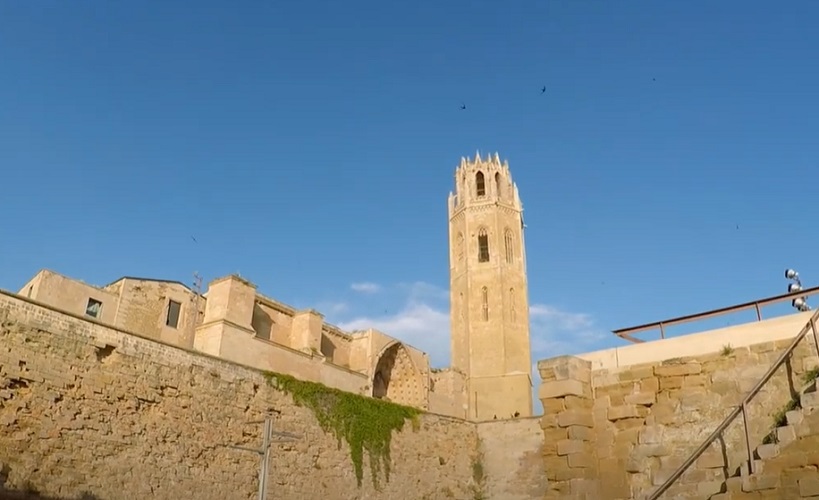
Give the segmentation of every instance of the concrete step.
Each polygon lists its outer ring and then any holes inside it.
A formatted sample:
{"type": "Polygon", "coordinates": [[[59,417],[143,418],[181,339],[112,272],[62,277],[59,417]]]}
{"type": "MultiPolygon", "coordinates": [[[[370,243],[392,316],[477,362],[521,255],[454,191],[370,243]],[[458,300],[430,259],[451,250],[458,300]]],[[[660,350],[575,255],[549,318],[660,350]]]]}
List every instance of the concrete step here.
{"type": "Polygon", "coordinates": [[[775,457],[779,455],[780,448],[778,443],[774,443],[759,445],[754,452],[754,456],[756,459],[763,460],[775,457]]]}
{"type": "Polygon", "coordinates": [[[799,408],[795,410],[787,411],[786,416],[787,424],[790,426],[795,426],[801,423],[804,419],[804,413],[799,408]]]}

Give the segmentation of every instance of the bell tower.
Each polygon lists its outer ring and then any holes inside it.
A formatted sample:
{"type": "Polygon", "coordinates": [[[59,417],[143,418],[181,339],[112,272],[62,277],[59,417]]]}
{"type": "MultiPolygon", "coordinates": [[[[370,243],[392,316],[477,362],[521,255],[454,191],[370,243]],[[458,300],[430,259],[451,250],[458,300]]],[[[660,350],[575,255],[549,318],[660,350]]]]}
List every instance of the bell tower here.
{"type": "Polygon", "coordinates": [[[462,158],[455,172],[456,193],[450,193],[448,201],[450,252],[451,340],[452,367],[465,374],[467,395],[467,418],[474,420],[506,419],[514,416],[527,417],[533,414],[528,298],[522,212],[522,204],[506,160],[502,164],[497,153],[483,160],[478,153],[473,160],[462,158]]]}

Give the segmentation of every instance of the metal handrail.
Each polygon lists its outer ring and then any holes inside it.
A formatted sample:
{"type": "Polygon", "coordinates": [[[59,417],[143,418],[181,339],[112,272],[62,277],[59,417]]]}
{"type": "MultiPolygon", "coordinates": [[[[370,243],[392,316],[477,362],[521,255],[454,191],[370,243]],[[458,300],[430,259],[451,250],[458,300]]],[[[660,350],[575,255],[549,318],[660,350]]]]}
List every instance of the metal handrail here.
{"type": "Polygon", "coordinates": [[[721,308],[674,318],[621,329],[613,330],[612,333],[620,337],[635,343],[641,343],[646,341],[632,336],[634,334],[659,328],[661,338],[666,338],[664,328],[681,324],[703,320],[731,313],[747,310],[752,308],[756,310],[757,322],[762,320],[761,308],[799,297],[808,297],[819,293],[819,286],[796,291],[721,308]]]}
{"type": "Polygon", "coordinates": [[[752,475],[755,471],[753,456],[753,451],[750,446],[750,440],[747,419],[747,405],[785,362],[809,331],[812,331],[817,350],[819,351],[819,337],[817,333],[816,321],[819,317],[819,309],[811,317],[789,346],[778,358],[742,401],[739,406],[735,407],[723,421],[695,451],[689,456],[662,485],[649,496],[647,500],[657,500],[708,448],[741,413],[743,415],[745,439],[749,464],[749,470],[752,475]]]}

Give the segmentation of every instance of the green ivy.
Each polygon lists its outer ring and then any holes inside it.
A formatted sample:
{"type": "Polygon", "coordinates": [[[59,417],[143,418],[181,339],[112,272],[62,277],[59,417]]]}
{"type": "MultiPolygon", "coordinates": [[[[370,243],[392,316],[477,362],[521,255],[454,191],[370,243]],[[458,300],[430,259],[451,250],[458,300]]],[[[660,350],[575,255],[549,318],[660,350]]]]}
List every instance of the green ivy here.
{"type": "Polygon", "coordinates": [[[349,446],[358,486],[362,484],[364,450],[368,453],[373,485],[378,491],[378,476],[382,469],[388,483],[390,472],[390,444],[393,430],[401,431],[407,419],[411,420],[414,430],[418,430],[421,410],[334,389],[318,383],[299,380],[291,376],[270,372],[264,372],[265,377],[272,386],[291,395],[296,404],[310,409],[325,432],[333,432],[338,441],[340,449],[342,438],[349,446]]]}

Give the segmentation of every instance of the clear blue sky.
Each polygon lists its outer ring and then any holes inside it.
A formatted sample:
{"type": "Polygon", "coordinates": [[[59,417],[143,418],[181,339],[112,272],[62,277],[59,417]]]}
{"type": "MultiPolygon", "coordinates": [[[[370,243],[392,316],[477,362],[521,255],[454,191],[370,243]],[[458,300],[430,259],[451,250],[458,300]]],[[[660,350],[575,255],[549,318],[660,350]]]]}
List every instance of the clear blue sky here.
{"type": "Polygon", "coordinates": [[[208,280],[235,271],[257,283],[263,293],[299,307],[316,306],[344,328],[375,326],[429,351],[438,366],[448,362],[448,269],[446,200],[460,156],[495,151],[508,160],[525,205],[535,359],[620,345],[607,331],[784,292],[784,267],[796,267],[810,286],[819,282],[814,194],[819,186],[819,73],[817,69],[819,3],[742,1],[452,1],[100,2],[0,2],[0,164],[3,176],[0,287],[16,290],[43,266],[100,285],[127,274],[190,281],[195,270],[208,280]],[[352,283],[378,284],[376,293],[355,292],[352,283]]]}

